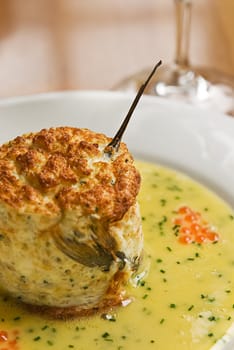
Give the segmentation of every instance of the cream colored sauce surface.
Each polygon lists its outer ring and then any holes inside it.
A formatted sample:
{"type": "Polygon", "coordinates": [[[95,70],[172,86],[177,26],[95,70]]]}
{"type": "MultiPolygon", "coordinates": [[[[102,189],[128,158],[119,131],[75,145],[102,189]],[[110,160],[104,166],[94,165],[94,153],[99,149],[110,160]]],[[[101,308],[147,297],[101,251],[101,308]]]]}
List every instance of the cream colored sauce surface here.
{"type": "MultiPolygon", "coordinates": [[[[130,287],[128,293],[135,299],[130,305],[111,311],[107,320],[97,316],[87,319],[68,321],[56,321],[48,320],[38,315],[32,315],[27,311],[2,294],[0,301],[0,349],[25,350],[53,349],[60,350],[70,349],[83,350],[91,349],[136,350],[141,349],[148,350],[152,349],[163,350],[208,350],[226,331],[231,325],[234,319],[234,215],[232,210],[220,199],[203,187],[186,177],[171,170],[150,164],[138,162],[137,164],[142,176],[142,188],[139,196],[145,241],[145,254],[144,265],[138,273],[148,271],[147,276],[141,276],[137,287],[130,287]],[[179,244],[173,220],[176,210],[184,204],[201,213],[202,217],[217,229],[221,239],[215,244],[210,242],[200,244],[179,244]]],[[[136,275],[135,281],[139,280],[136,275]]]]}

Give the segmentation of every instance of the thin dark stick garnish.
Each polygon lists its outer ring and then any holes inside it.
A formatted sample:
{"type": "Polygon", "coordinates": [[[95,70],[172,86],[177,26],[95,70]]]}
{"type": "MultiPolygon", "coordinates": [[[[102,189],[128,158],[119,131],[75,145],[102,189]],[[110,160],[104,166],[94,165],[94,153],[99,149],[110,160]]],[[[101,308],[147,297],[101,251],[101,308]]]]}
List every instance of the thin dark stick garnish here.
{"type": "Polygon", "coordinates": [[[113,152],[117,152],[123,135],[125,131],[129,121],[144,91],[150,80],[156,71],[159,66],[161,65],[162,61],[160,60],[154,67],[153,69],[146,80],[140,87],[134,100],[126,116],[119,129],[110,143],[105,147],[104,152],[105,153],[111,156],[113,152]]]}

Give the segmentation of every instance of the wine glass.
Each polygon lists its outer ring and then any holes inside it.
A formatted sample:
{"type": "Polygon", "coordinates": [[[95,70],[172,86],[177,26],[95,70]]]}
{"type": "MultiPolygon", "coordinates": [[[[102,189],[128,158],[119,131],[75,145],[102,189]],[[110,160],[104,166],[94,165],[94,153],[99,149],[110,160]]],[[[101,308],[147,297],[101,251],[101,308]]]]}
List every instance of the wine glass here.
{"type": "MultiPolygon", "coordinates": [[[[188,54],[189,49],[192,0],[174,0],[176,20],[176,55],[173,63],[160,67],[156,75],[144,92],[147,94],[154,95],[172,99],[177,99],[205,108],[212,108],[221,112],[234,116],[234,77],[225,74],[213,69],[190,66],[188,54]]],[[[129,77],[121,82],[114,88],[115,90],[130,91],[136,92],[150,70],[145,70],[129,77]]]]}

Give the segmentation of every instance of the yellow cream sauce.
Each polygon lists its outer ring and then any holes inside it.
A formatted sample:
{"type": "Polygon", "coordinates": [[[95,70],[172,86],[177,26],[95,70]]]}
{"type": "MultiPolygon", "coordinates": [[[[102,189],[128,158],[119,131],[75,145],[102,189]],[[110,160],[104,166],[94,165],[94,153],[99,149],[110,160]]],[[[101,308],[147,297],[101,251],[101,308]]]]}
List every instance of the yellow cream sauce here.
{"type": "Polygon", "coordinates": [[[111,311],[104,320],[100,315],[86,319],[69,321],[53,321],[40,316],[31,314],[2,293],[0,297],[0,349],[25,350],[53,349],[60,350],[74,349],[79,350],[110,350],[149,350],[153,349],[162,350],[209,350],[215,342],[220,339],[231,325],[234,319],[234,215],[232,210],[219,198],[202,186],[183,175],[166,168],[138,161],[137,165],[142,175],[142,188],[139,196],[145,241],[145,257],[143,266],[134,279],[138,286],[130,286],[128,293],[135,299],[130,305],[111,311]],[[173,219],[178,208],[184,205],[188,206],[194,210],[199,211],[204,218],[217,229],[221,239],[216,243],[207,242],[200,244],[181,244],[178,240],[173,219]]]}

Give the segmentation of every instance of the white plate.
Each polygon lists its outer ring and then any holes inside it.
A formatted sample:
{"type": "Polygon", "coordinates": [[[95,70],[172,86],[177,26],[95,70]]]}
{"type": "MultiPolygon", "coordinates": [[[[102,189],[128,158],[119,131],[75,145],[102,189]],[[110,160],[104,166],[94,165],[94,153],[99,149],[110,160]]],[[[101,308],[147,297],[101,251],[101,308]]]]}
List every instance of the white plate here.
{"type": "MultiPolygon", "coordinates": [[[[123,141],[127,143],[130,150],[136,157],[157,162],[184,172],[213,190],[234,207],[234,120],[226,116],[200,110],[183,104],[173,103],[153,97],[143,97],[139,103],[125,135],[123,141]]],[[[104,92],[67,92],[63,93],[52,93],[4,100],[0,101],[0,144],[23,133],[53,126],[69,126],[84,127],[113,136],[127,112],[134,96],[120,93],[104,92]]],[[[212,347],[214,349],[232,350],[234,346],[232,340],[229,345],[212,347]]]]}
{"type": "MultiPolygon", "coordinates": [[[[233,179],[234,165],[234,120],[226,116],[208,112],[179,103],[174,103],[153,97],[144,96],[139,103],[126,132],[123,139],[128,145],[131,152],[139,158],[155,161],[183,171],[212,189],[227,201],[234,207],[234,183],[233,179]]],[[[86,127],[99,132],[104,132],[109,136],[113,136],[124,117],[132,101],[134,96],[120,93],[106,92],[63,92],[61,93],[52,93],[4,100],[0,101],[0,144],[20,134],[31,131],[37,131],[46,127],[65,125],[80,127],[86,127]]]]}

